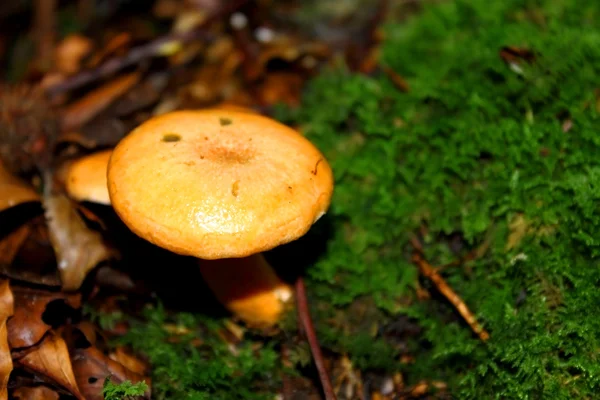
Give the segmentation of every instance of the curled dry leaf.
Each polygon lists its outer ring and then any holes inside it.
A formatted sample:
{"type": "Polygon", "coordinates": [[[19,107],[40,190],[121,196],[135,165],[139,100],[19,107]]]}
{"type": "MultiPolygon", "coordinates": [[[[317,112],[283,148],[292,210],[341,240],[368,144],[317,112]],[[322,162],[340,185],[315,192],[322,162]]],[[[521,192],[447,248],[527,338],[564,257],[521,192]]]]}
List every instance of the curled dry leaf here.
{"type": "Polygon", "coordinates": [[[74,309],[78,309],[81,305],[81,294],[69,294],[15,286],[13,290],[16,306],[13,317],[7,322],[9,344],[12,349],[18,349],[32,346],[39,342],[43,337],[51,328],[42,318],[47,309],[48,304],[58,300],[63,302],[74,309]]]}
{"type": "Polygon", "coordinates": [[[19,400],[59,400],[59,394],[55,391],[48,387],[43,385],[31,387],[20,387],[12,392],[12,397],[19,400]]]}
{"type": "Polygon", "coordinates": [[[101,112],[114,101],[133,87],[140,79],[140,72],[134,72],[119,77],[109,82],[88,94],[81,99],[68,106],[63,113],[62,118],[62,130],[67,132],[82,126],[101,112]]]}
{"type": "Polygon", "coordinates": [[[0,283],[0,399],[3,400],[7,399],[7,386],[10,374],[13,368],[12,361],[7,338],[7,320],[13,313],[13,309],[14,301],[12,292],[9,286],[9,280],[1,280],[0,283]]]}
{"type": "MultiPolygon", "coordinates": [[[[102,390],[105,379],[110,376],[112,382],[117,384],[127,380],[136,383],[144,380],[150,388],[150,380],[128,369],[118,362],[111,359],[95,347],[90,347],[86,349],[75,349],[72,360],[73,369],[80,389],[86,400],[103,400],[102,390]]],[[[150,398],[150,389],[143,397],[150,398]]]]}
{"type": "Polygon", "coordinates": [[[64,340],[59,336],[51,332],[36,349],[34,349],[16,361],[21,366],[57,384],[68,391],[79,399],[84,399],[80,392],[76,382],[71,363],[67,346],[64,340]]]}
{"type": "MultiPolygon", "coordinates": [[[[41,206],[36,204],[30,209],[25,210],[20,207],[17,218],[21,218],[24,211],[28,212],[30,211],[41,214],[21,225],[25,225],[28,232],[23,242],[18,245],[17,253],[14,256],[11,263],[3,263],[3,257],[0,257],[0,274],[10,277],[11,279],[49,286],[57,287],[61,284],[56,265],[56,260],[54,251],[50,242],[46,223],[41,206]]],[[[6,220],[2,219],[0,225],[4,226],[6,220]]],[[[17,214],[11,211],[2,214],[17,214]]],[[[16,240],[19,238],[11,238],[11,241],[16,240]]],[[[11,215],[6,215],[6,217],[11,217],[11,215]]],[[[13,241],[13,245],[18,244],[13,241]]]]}
{"type": "Polygon", "coordinates": [[[40,202],[40,196],[34,191],[32,187],[22,180],[16,177],[7,171],[7,170],[0,160],[0,211],[2,211],[20,204],[31,202],[40,202]]]}
{"type": "Polygon", "coordinates": [[[25,224],[18,227],[14,230],[5,236],[0,238],[0,265],[10,265],[13,261],[16,255],[30,233],[31,229],[29,225],[25,224]]]}
{"type": "Polygon", "coordinates": [[[121,364],[131,371],[138,374],[142,375],[148,373],[148,365],[128,352],[126,349],[120,346],[115,349],[115,350],[108,355],[113,360],[121,364]]]}
{"type": "Polygon", "coordinates": [[[44,203],[50,236],[57,258],[58,267],[63,289],[68,290],[76,290],[80,287],[88,273],[101,262],[107,260],[111,257],[111,253],[104,243],[100,234],[89,229],[68,198],[64,194],[52,193],[49,188],[44,195],[44,203]]]}
{"type": "Polygon", "coordinates": [[[84,57],[89,54],[93,47],[93,42],[84,36],[77,34],[71,34],[64,38],[55,48],[55,66],[58,71],[64,74],[69,75],[76,73],[81,69],[81,62],[84,57]]]}

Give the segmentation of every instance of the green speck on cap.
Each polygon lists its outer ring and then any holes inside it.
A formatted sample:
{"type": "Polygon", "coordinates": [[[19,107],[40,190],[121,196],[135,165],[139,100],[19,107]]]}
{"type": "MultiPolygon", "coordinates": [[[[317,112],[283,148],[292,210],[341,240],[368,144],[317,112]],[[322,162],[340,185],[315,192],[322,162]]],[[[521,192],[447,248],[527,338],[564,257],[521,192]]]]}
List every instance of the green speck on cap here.
{"type": "Polygon", "coordinates": [[[165,134],[162,139],[163,142],[178,142],[180,139],[181,141],[181,136],[177,134],[165,134]]]}
{"type": "Polygon", "coordinates": [[[232,120],[228,118],[220,118],[219,121],[221,126],[226,126],[232,124],[232,120]]]}

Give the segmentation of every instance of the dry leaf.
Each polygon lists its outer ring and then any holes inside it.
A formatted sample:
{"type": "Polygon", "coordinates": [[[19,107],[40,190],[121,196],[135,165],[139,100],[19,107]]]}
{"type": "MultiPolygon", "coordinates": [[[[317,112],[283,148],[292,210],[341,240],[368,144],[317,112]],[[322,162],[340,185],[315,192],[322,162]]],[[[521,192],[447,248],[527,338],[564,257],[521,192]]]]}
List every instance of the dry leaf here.
{"type": "Polygon", "coordinates": [[[12,397],[19,400],[59,400],[59,394],[55,391],[48,387],[43,385],[32,387],[20,387],[12,392],[12,397]]]}
{"type": "MultiPolygon", "coordinates": [[[[30,231],[18,250],[11,264],[7,264],[0,262],[0,274],[4,275],[16,280],[29,282],[47,286],[60,286],[61,283],[56,266],[56,260],[54,251],[49,241],[48,232],[44,215],[39,215],[25,223],[30,231]]],[[[35,212],[42,212],[41,207],[35,207],[35,212]]],[[[20,214],[25,210],[19,210],[20,214]]],[[[2,220],[0,224],[5,223],[2,220]]]]}
{"type": "Polygon", "coordinates": [[[527,233],[530,228],[529,223],[525,218],[523,214],[516,214],[509,223],[509,228],[510,232],[508,236],[507,242],[505,246],[505,250],[507,251],[511,250],[519,245],[527,233]]]}
{"type": "Polygon", "coordinates": [[[11,356],[7,338],[7,320],[13,313],[14,300],[12,292],[9,286],[9,280],[1,280],[0,283],[0,400],[4,400],[7,399],[7,386],[10,374],[13,368],[11,356]]]}
{"type": "Polygon", "coordinates": [[[8,332],[8,339],[11,349],[27,348],[41,341],[43,337],[52,327],[43,321],[42,316],[47,311],[47,305],[52,302],[58,300],[63,302],[74,309],[78,309],[81,305],[81,294],[69,294],[15,286],[13,290],[16,305],[13,317],[7,322],[8,332]]]}
{"type": "Polygon", "coordinates": [[[28,353],[17,361],[20,365],[37,374],[47,378],[67,390],[79,399],[84,399],[79,390],[74,376],[67,346],[64,340],[58,335],[50,333],[38,347],[28,353]]]}
{"type": "Polygon", "coordinates": [[[9,173],[0,161],[0,211],[2,211],[20,204],[31,202],[40,202],[40,197],[31,186],[22,180],[9,173]]]}
{"type": "Polygon", "coordinates": [[[83,282],[89,271],[96,267],[101,262],[107,260],[111,257],[111,253],[104,243],[100,234],[89,229],[66,195],[58,193],[48,193],[52,189],[48,189],[44,196],[44,203],[50,238],[56,254],[59,272],[64,290],[77,290],[83,282]]]}
{"type": "Polygon", "coordinates": [[[25,224],[20,226],[0,239],[0,265],[10,265],[13,261],[19,250],[27,238],[31,231],[30,225],[25,224]]]}
{"type": "MultiPolygon", "coordinates": [[[[121,364],[111,359],[95,347],[91,347],[86,349],[75,349],[72,360],[73,370],[80,389],[86,400],[103,400],[102,390],[105,379],[110,376],[112,382],[117,384],[127,380],[136,383],[143,380],[150,386],[151,380],[131,371],[121,364]]],[[[150,388],[149,389],[144,398],[150,398],[150,388]]]]}
{"type": "Polygon", "coordinates": [[[148,365],[128,352],[122,346],[117,347],[115,351],[110,353],[109,356],[111,359],[121,364],[131,371],[135,373],[143,375],[148,372],[148,365]]]}
{"type": "Polygon", "coordinates": [[[74,103],[67,106],[62,115],[62,130],[67,132],[78,128],[82,126],[101,112],[114,101],[132,88],[139,80],[140,76],[140,72],[135,72],[118,77],[93,91],[74,103]]]}
{"type": "Polygon", "coordinates": [[[267,75],[258,92],[260,98],[263,104],[269,106],[281,102],[291,106],[295,106],[299,105],[301,92],[303,84],[303,78],[297,74],[286,72],[274,72],[267,75]]]}
{"type": "Polygon", "coordinates": [[[76,34],[71,34],[64,38],[55,48],[55,65],[58,71],[64,74],[69,75],[76,73],[81,69],[81,60],[93,49],[93,42],[84,36],[76,34]]]}

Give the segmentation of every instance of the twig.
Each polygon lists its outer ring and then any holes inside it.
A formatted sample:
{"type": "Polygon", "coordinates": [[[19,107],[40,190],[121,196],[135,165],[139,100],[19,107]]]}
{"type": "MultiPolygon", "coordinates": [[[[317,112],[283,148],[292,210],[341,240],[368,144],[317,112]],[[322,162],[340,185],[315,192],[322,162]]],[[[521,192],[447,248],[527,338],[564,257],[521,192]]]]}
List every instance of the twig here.
{"type": "Polygon", "coordinates": [[[318,372],[325,397],[326,400],[336,400],[336,396],[333,389],[330,379],[324,365],[324,361],[320,346],[316,335],[310,314],[305,287],[302,277],[298,277],[295,284],[298,314],[309,344],[313,356],[314,362],[318,372]]]}
{"type": "MultiPolygon", "coordinates": [[[[282,372],[282,394],[283,400],[291,400],[293,396],[292,395],[292,389],[289,378],[286,373],[285,369],[282,372]]],[[[281,348],[281,358],[283,366],[286,368],[291,368],[292,365],[289,359],[289,350],[286,344],[284,343],[281,348]]]]}
{"type": "Polygon", "coordinates": [[[48,88],[47,91],[49,95],[54,95],[78,88],[96,80],[100,79],[118,71],[126,67],[137,64],[146,59],[157,55],[166,46],[172,43],[181,44],[200,39],[210,40],[212,37],[206,30],[210,25],[224,16],[230,14],[251,0],[235,0],[230,2],[218,12],[208,18],[196,29],[186,32],[167,35],[157,39],[151,42],[132,49],[124,57],[115,57],[108,60],[97,68],[79,73],[66,80],[48,88]]]}
{"type": "Polygon", "coordinates": [[[483,341],[487,341],[490,337],[488,332],[477,322],[475,317],[464,302],[452,289],[445,281],[443,277],[421,256],[421,249],[417,248],[412,260],[418,266],[421,274],[432,281],[438,290],[456,309],[471,328],[479,337],[483,341]]]}
{"type": "Polygon", "coordinates": [[[54,49],[55,29],[55,16],[56,0],[36,0],[34,4],[35,20],[35,34],[37,49],[38,65],[44,70],[50,66],[54,49]]]}

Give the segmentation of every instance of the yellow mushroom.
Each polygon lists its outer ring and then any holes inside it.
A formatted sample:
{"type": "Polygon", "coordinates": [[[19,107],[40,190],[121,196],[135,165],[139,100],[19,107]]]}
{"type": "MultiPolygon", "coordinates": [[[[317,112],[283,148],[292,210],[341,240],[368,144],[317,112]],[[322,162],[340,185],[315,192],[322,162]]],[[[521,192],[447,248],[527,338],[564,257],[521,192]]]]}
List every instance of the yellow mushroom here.
{"type": "Polygon", "coordinates": [[[68,195],[75,200],[80,201],[87,201],[107,205],[111,204],[108,192],[107,183],[107,169],[108,163],[112,150],[107,150],[101,151],[82,157],[69,166],[67,173],[65,185],[68,195]]]}
{"type": "Polygon", "coordinates": [[[333,180],[331,168],[320,151],[298,132],[269,118],[252,113],[220,109],[196,111],[176,111],[152,118],[137,128],[122,140],[113,151],[108,168],[108,189],[111,202],[117,214],[134,233],[159,246],[179,254],[198,257],[201,271],[208,285],[223,304],[250,326],[269,327],[276,323],[292,293],[291,288],[280,280],[260,253],[299,238],[328,210],[333,190],[333,180]]]}

